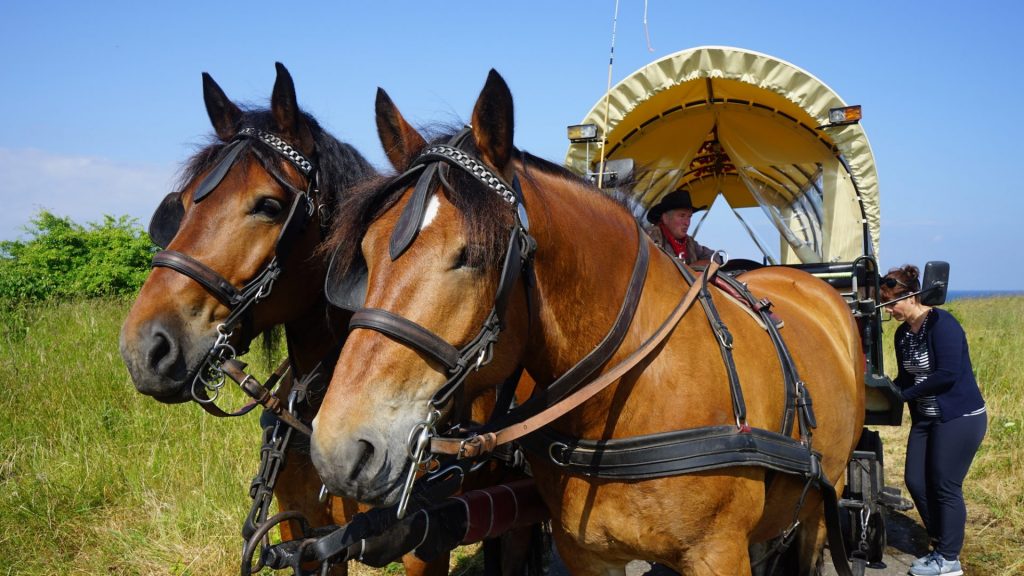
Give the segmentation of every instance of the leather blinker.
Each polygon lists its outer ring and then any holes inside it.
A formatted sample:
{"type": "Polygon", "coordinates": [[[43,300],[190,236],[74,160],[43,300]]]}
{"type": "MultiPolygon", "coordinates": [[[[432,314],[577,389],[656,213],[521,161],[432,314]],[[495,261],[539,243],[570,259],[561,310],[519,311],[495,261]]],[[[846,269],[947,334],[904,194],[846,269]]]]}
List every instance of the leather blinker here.
{"type": "Polygon", "coordinates": [[[151,218],[148,229],[149,236],[156,245],[165,249],[173,239],[180,227],[184,214],[184,210],[180,192],[172,192],[165,196],[151,218]]]}
{"type": "Polygon", "coordinates": [[[362,256],[357,254],[355,259],[346,270],[339,270],[335,251],[329,262],[325,280],[325,294],[328,301],[332,306],[351,311],[362,309],[366,300],[368,281],[368,267],[362,256]]]}
{"type": "Polygon", "coordinates": [[[234,164],[243,148],[244,140],[238,139],[228,145],[222,154],[222,158],[215,168],[200,182],[195,191],[193,197],[193,202],[198,203],[211,193],[220,183],[234,164]]]}

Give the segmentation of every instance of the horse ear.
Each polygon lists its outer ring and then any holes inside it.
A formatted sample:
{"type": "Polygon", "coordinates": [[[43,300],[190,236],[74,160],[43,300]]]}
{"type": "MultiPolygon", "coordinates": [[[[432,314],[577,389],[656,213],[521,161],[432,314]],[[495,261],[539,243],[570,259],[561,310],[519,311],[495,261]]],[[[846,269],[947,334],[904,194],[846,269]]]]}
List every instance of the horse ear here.
{"type": "Polygon", "coordinates": [[[487,80],[474,108],[472,119],[473,132],[481,157],[500,172],[504,173],[513,152],[514,121],[513,102],[511,92],[502,77],[493,69],[489,72],[487,80]]]}
{"type": "Polygon", "coordinates": [[[242,111],[228,98],[224,92],[208,73],[203,72],[203,92],[206,109],[212,125],[218,137],[223,141],[228,141],[237,133],[238,125],[242,116],[242,111]]]}
{"type": "Polygon", "coordinates": [[[313,140],[311,132],[298,106],[293,80],[290,74],[283,64],[276,62],[277,75],[271,98],[271,112],[277,124],[279,136],[297,145],[304,153],[311,153],[313,149],[313,140]]]}
{"type": "Polygon", "coordinates": [[[380,139],[386,155],[396,170],[403,170],[426,145],[425,139],[406,121],[385,91],[378,87],[375,104],[376,122],[380,139]]]}

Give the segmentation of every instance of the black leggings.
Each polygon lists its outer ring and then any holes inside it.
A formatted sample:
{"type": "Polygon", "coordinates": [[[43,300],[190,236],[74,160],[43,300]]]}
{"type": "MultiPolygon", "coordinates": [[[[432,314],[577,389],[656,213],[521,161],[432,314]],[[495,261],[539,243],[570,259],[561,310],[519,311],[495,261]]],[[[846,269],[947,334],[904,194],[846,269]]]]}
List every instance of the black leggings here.
{"type": "Polygon", "coordinates": [[[958,557],[963,544],[966,519],[966,509],[962,489],[962,483],[987,430],[987,413],[959,417],[944,423],[940,419],[921,418],[913,422],[908,439],[904,480],[931,539],[936,542],[935,549],[947,559],[958,557]]]}

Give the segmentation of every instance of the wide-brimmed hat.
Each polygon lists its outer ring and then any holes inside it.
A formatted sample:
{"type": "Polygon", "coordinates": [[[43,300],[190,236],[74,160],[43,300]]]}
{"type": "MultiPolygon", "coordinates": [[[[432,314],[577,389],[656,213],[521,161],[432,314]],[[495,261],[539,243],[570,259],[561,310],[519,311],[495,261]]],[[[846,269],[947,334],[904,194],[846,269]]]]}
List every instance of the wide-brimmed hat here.
{"type": "Polygon", "coordinates": [[[707,209],[707,206],[694,207],[689,192],[685,190],[677,190],[666,195],[654,206],[648,212],[646,218],[651,223],[657,223],[662,215],[666,212],[673,209],[687,208],[695,212],[707,209]]]}

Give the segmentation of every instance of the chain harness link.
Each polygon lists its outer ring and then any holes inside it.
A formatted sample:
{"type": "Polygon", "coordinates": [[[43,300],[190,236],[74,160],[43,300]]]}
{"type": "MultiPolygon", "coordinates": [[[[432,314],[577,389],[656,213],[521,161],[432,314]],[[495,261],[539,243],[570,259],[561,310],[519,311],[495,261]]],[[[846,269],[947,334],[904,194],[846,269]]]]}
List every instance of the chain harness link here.
{"type": "Polygon", "coordinates": [[[239,134],[256,138],[277,151],[287,159],[307,177],[313,172],[314,168],[313,164],[302,154],[285,141],[276,135],[253,127],[245,127],[240,130],[239,134]]]}
{"type": "Polygon", "coordinates": [[[425,149],[421,155],[420,160],[429,161],[431,156],[440,156],[453,161],[495,192],[507,203],[512,206],[517,206],[520,202],[515,192],[506,185],[503,180],[496,175],[488,168],[470,155],[458,148],[446,145],[434,145],[425,149]]]}

